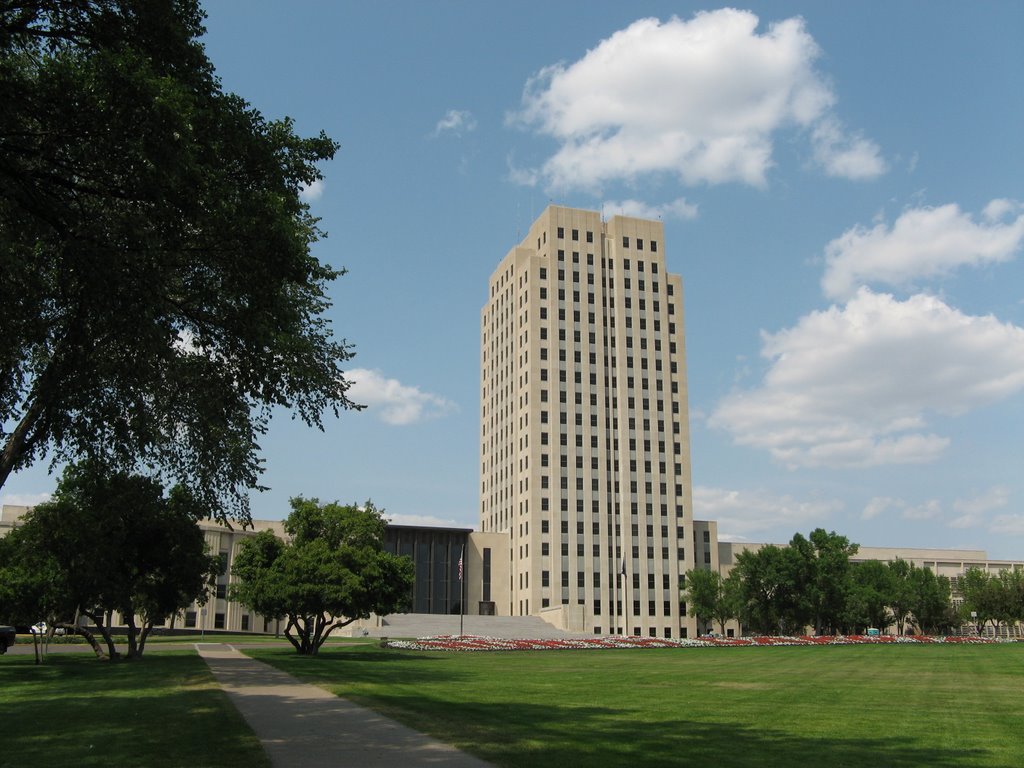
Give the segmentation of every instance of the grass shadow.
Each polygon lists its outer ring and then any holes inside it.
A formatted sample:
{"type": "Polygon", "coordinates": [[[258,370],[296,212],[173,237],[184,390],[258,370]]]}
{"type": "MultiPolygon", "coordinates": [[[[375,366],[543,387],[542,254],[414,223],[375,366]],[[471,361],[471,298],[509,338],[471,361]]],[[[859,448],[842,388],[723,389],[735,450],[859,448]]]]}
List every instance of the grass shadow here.
{"type": "Polygon", "coordinates": [[[269,764],[257,740],[212,678],[204,662],[192,653],[152,655],[134,662],[104,663],[83,655],[50,656],[44,665],[35,665],[32,657],[11,657],[0,661],[0,725],[3,733],[0,768],[38,764],[73,764],[80,767],[140,764],[157,768],[186,765],[211,765],[253,768],[269,764]]]}

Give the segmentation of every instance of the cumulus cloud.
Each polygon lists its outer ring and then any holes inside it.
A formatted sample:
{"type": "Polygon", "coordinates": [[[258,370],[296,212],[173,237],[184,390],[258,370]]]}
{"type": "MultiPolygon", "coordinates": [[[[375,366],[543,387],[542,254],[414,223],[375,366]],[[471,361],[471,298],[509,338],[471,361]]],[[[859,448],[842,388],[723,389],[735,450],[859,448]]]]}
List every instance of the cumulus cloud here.
{"type": "Polygon", "coordinates": [[[923,521],[939,519],[942,515],[942,507],[940,501],[933,499],[917,505],[904,505],[901,510],[901,515],[904,519],[914,521],[923,521]]]}
{"type": "Polygon", "coordinates": [[[994,533],[1006,535],[1024,536],[1024,515],[1020,514],[1004,514],[994,517],[989,529],[994,533]]]}
{"type": "Polygon", "coordinates": [[[915,208],[903,212],[892,226],[883,221],[870,228],[856,226],[830,242],[825,248],[826,268],[822,281],[823,290],[830,298],[843,300],[852,296],[861,285],[879,283],[894,286],[905,286],[919,279],[943,276],[962,266],[977,266],[1011,260],[1024,244],[1024,207],[1014,201],[998,199],[990,202],[984,210],[980,222],[954,204],[933,208],[915,208]]]}
{"type": "Polygon", "coordinates": [[[300,199],[307,203],[312,202],[321,198],[325,188],[325,183],[323,179],[317,179],[308,184],[301,185],[299,192],[300,199]]]}
{"type": "Polygon", "coordinates": [[[370,411],[376,413],[385,423],[397,426],[403,426],[438,417],[455,410],[455,404],[440,396],[421,391],[418,387],[405,385],[395,379],[385,377],[380,371],[367,369],[353,369],[346,372],[346,379],[352,383],[347,395],[354,401],[366,405],[370,411]]]}
{"type": "Polygon", "coordinates": [[[679,198],[671,202],[659,205],[654,205],[631,199],[620,201],[606,201],[602,207],[604,212],[608,215],[620,215],[648,219],[677,219],[692,220],[698,216],[698,205],[689,203],[683,198],[679,198]]]}
{"type": "Polygon", "coordinates": [[[642,19],[611,35],[574,63],[548,66],[527,82],[520,110],[510,120],[557,139],[560,148],[535,171],[550,187],[594,189],[611,180],[635,181],[644,174],[669,173],[687,184],[737,182],[763,187],[772,164],[773,136],[781,130],[794,128],[809,134],[816,160],[829,174],[864,179],[885,170],[877,147],[864,137],[847,135],[833,111],[836,97],[827,80],[814,68],[821,51],[799,17],[777,22],[758,34],[759,18],[749,11],[723,9],[699,13],[688,21],[673,17],[664,23],[654,18],[642,19]]]}
{"type": "Polygon", "coordinates": [[[861,515],[861,519],[868,520],[876,518],[894,507],[899,507],[904,504],[901,500],[888,497],[873,497],[864,508],[861,515]]]}
{"type": "Polygon", "coordinates": [[[862,287],[847,304],[804,315],[795,326],[775,333],[762,333],[762,356],[771,362],[759,387],[734,392],[719,402],[708,423],[731,433],[736,443],[768,450],[775,459],[790,467],[855,467],[932,461],[949,445],[949,439],[929,431],[927,421],[928,414],[958,415],[1024,391],[1024,329],[988,316],[968,316],[932,296],[916,295],[904,301],[862,287]]]}
{"type": "Polygon", "coordinates": [[[438,121],[433,132],[433,136],[437,137],[443,134],[448,134],[460,137],[465,133],[473,132],[477,125],[476,120],[470,111],[451,109],[438,121]]]}
{"type": "Polygon", "coordinates": [[[828,175],[856,180],[863,180],[876,178],[886,172],[887,168],[877,144],[859,135],[851,135],[845,132],[839,122],[833,117],[825,117],[811,131],[814,158],[828,175]]]}
{"type": "Polygon", "coordinates": [[[750,535],[766,533],[785,536],[787,541],[793,532],[820,523],[844,507],[839,500],[799,500],[787,495],[779,495],[761,490],[740,491],[710,487],[694,486],[693,491],[694,518],[699,519],[718,520],[719,539],[729,541],[749,540],[750,535]]]}
{"type": "Polygon", "coordinates": [[[1009,489],[1002,486],[994,486],[986,492],[980,495],[966,499],[958,499],[953,502],[953,509],[960,514],[948,523],[951,528],[974,528],[983,524],[987,513],[1007,506],[1010,498],[1009,489]]]}

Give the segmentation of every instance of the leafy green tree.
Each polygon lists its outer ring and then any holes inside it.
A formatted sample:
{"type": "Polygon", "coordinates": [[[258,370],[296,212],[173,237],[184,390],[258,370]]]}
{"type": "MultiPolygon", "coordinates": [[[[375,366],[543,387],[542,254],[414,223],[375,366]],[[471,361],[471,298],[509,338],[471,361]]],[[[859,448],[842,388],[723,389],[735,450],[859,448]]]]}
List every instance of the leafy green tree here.
{"type": "Polygon", "coordinates": [[[802,554],[806,574],[804,581],[807,586],[804,595],[810,619],[809,624],[813,625],[817,634],[835,633],[843,623],[853,588],[850,558],[860,548],[842,535],[819,528],[811,532],[808,539],[809,546],[795,546],[802,537],[797,533],[791,546],[802,554]]]}
{"type": "Polygon", "coordinates": [[[806,610],[801,596],[803,575],[801,565],[801,555],[789,548],[768,545],[758,549],[741,552],[737,555],[734,572],[741,585],[739,589],[740,618],[745,628],[749,627],[760,633],[773,634],[800,631],[806,623],[806,610]]]}
{"type": "Polygon", "coordinates": [[[25,0],[0,4],[0,308],[0,486],[14,472],[48,455],[55,461],[97,458],[118,469],[155,468],[165,477],[182,481],[219,518],[248,515],[247,489],[257,487],[260,468],[258,442],[275,406],[293,407],[305,423],[320,427],[323,412],[352,407],[340,365],[352,356],[349,345],[333,340],[326,318],[328,284],[341,274],[310,255],[310,246],[322,235],[299,192],[320,177],[316,163],[332,158],[338,146],[324,134],[311,138],[297,137],[289,120],[267,120],[241,98],[223,90],[201,43],[203,14],[196,0],[25,0]]]}
{"type": "Polygon", "coordinates": [[[1000,572],[1000,579],[1007,594],[1007,600],[1009,607],[1008,615],[1010,621],[1024,623],[1024,570],[1013,569],[1000,572]]]}
{"type": "Polygon", "coordinates": [[[851,571],[853,587],[847,613],[849,627],[860,630],[866,627],[885,628],[893,621],[889,606],[892,601],[893,583],[893,574],[884,562],[876,560],[867,560],[855,564],[851,571]]]}
{"type": "Polygon", "coordinates": [[[283,525],[290,540],[284,542],[269,531],[264,531],[243,542],[231,572],[239,581],[231,587],[231,597],[264,616],[287,619],[285,635],[300,655],[315,655],[333,631],[372,614],[393,613],[406,605],[413,580],[412,560],[383,551],[386,522],[370,501],[363,506],[331,504],[321,505],[318,499],[291,499],[292,512],[283,525]]]}
{"type": "Polygon", "coordinates": [[[724,578],[717,572],[707,569],[692,569],[685,574],[685,585],[683,595],[691,612],[695,615],[700,623],[707,626],[714,622],[718,622],[721,634],[725,635],[725,623],[739,616],[739,579],[734,577],[724,578]]]}
{"type": "Polygon", "coordinates": [[[890,610],[899,635],[903,635],[908,621],[916,601],[912,574],[916,569],[916,565],[900,558],[887,563],[892,580],[892,590],[890,594],[890,610]]]}
{"type": "Polygon", "coordinates": [[[951,615],[951,592],[949,578],[935,574],[930,569],[912,567],[909,578],[911,593],[910,612],[920,630],[926,634],[937,634],[948,629],[951,615]]]}
{"type": "Polygon", "coordinates": [[[0,568],[12,585],[6,592],[0,613],[15,616],[20,623],[33,623],[41,619],[85,636],[100,656],[103,652],[89,628],[81,626],[78,617],[86,616],[105,641],[110,657],[119,656],[108,623],[112,611],[119,612],[125,624],[129,658],[142,657],[151,629],[205,595],[218,566],[218,559],[207,554],[204,536],[197,523],[205,511],[185,489],[176,486],[167,497],[159,483],[150,478],[118,472],[107,473],[94,464],[70,465],[65,471],[51,500],[33,508],[5,538],[0,553],[0,568]]]}
{"type": "Polygon", "coordinates": [[[972,566],[959,579],[959,589],[963,597],[961,612],[965,621],[976,621],[981,627],[990,622],[997,634],[1002,623],[1012,621],[1014,617],[1014,595],[1010,585],[1015,577],[993,574],[972,566]],[[976,619],[970,618],[970,612],[976,612],[976,619]]]}

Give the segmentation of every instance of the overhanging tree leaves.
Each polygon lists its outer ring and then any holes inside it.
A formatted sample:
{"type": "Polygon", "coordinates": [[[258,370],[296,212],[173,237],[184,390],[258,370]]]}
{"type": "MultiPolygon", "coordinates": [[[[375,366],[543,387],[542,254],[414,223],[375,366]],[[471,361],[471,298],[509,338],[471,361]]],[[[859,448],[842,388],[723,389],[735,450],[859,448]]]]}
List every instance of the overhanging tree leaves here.
{"type": "Polygon", "coordinates": [[[340,274],[310,256],[310,245],[322,235],[298,193],[320,176],[315,163],[332,157],[337,145],[323,133],[313,139],[296,136],[289,121],[268,121],[237,96],[223,91],[200,42],[203,15],[195,0],[4,0],[0,5],[0,301],[5,316],[0,331],[0,487],[12,472],[48,455],[58,461],[92,456],[118,468],[154,467],[189,486],[219,516],[248,516],[245,489],[258,486],[258,442],[274,406],[294,407],[305,423],[320,427],[323,412],[351,407],[340,365],[352,355],[349,346],[333,339],[323,312],[327,306],[326,286],[340,274]]]}
{"type": "Polygon", "coordinates": [[[186,490],[178,486],[166,497],[160,484],[152,478],[104,471],[94,464],[70,465],[63,474],[52,500],[31,509],[20,526],[8,533],[0,550],[0,567],[12,576],[15,585],[5,594],[9,604],[0,607],[27,624],[44,618],[51,626],[61,626],[84,635],[102,655],[91,631],[76,620],[80,616],[87,616],[105,641],[110,657],[118,656],[107,619],[116,610],[125,622],[129,658],[142,656],[151,629],[204,595],[220,563],[206,552],[205,538],[197,523],[205,511],[186,490]]]}
{"type": "Polygon", "coordinates": [[[405,607],[413,577],[411,560],[385,552],[383,546],[386,523],[380,512],[369,501],[362,507],[334,503],[321,505],[318,499],[291,499],[292,512],[283,525],[290,541],[285,542],[266,530],[243,542],[231,572],[239,581],[231,587],[232,598],[267,617],[287,619],[285,635],[300,654],[315,655],[333,631],[372,614],[392,613],[405,607]]]}

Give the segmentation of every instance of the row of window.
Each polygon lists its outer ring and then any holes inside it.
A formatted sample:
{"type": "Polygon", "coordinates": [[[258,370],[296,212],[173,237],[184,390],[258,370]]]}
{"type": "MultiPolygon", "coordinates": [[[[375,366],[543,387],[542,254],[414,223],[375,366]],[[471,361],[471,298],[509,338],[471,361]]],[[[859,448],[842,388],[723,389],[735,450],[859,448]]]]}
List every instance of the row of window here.
{"type": "MultiPolygon", "coordinates": [[[[644,250],[644,239],[636,238],[633,240],[635,249],[640,251],[644,250]]],[[[570,235],[572,241],[580,241],[580,229],[573,228],[570,235]]],[[[558,226],[556,232],[558,239],[565,239],[565,227],[558,226]]],[[[648,240],[651,252],[658,252],[658,245],[657,240],[648,240]]],[[[593,243],[593,231],[585,230],[585,242],[593,243]]],[[[622,244],[624,248],[630,248],[630,236],[622,236],[622,244]]],[[[542,244],[542,239],[538,239],[538,250],[542,244]]],[[[544,233],[543,242],[546,242],[546,233],[544,233]]]]}

